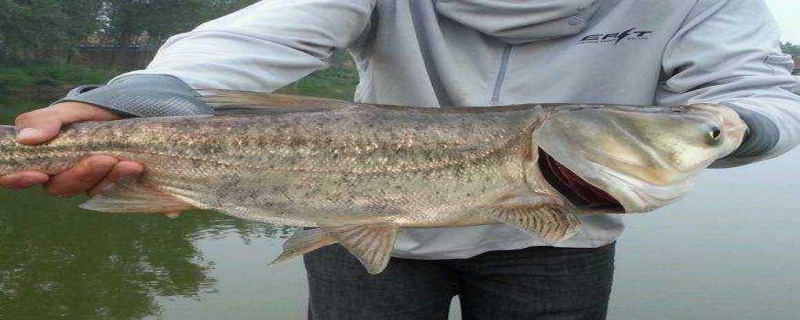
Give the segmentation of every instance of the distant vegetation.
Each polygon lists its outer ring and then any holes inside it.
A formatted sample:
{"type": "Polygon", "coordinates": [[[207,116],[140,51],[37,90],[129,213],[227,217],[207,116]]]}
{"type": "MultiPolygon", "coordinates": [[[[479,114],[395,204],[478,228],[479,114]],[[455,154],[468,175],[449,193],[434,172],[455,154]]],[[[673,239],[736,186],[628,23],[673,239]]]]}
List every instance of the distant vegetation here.
{"type": "Polygon", "coordinates": [[[800,45],[794,45],[794,44],[790,42],[785,42],[787,43],[781,43],[781,48],[784,53],[787,54],[794,56],[800,56],[800,45]]]}
{"type": "Polygon", "coordinates": [[[37,59],[46,52],[62,51],[67,52],[74,49],[76,44],[85,43],[114,45],[119,48],[127,48],[133,46],[157,46],[173,34],[189,30],[199,24],[236,10],[258,1],[255,0],[82,0],[0,0],[0,59],[37,59]]]}
{"type": "MultiPolygon", "coordinates": [[[[169,36],[190,30],[200,24],[252,4],[259,0],[9,0],[0,0],[0,101],[12,97],[28,100],[49,100],[56,99],[72,86],[83,84],[100,84],[125,71],[144,67],[155,51],[169,36]]],[[[339,98],[350,98],[358,78],[347,56],[339,55],[332,60],[332,67],[319,72],[284,89],[285,92],[333,96],[339,98]]]]}
{"type": "Polygon", "coordinates": [[[16,0],[0,0],[0,100],[13,96],[25,99],[38,98],[44,100],[56,98],[71,86],[92,83],[103,83],[115,75],[128,70],[143,67],[156,48],[171,35],[187,31],[199,24],[236,10],[253,3],[258,0],[16,0]],[[93,49],[98,53],[81,59],[81,54],[93,49]],[[134,65],[130,63],[133,57],[139,57],[134,65]],[[107,59],[96,59],[98,55],[107,59]]]}
{"type": "Polygon", "coordinates": [[[80,84],[101,84],[106,82],[117,74],[123,72],[122,70],[97,68],[79,65],[75,65],[53,60],[44,60],[42,61],[23,61],[0,63],[0,102],[5,95],[14,96],[21,99],[38,100],[46,101],[58,98],[71,87],[80,84]]]}
{"type": "MultiPolygon", "coordinates": [[[[4,106],[4,102],[12,98],[16,100],[32,100],[44,103],[60,98],[72,87],[85,84],[102,84],[127,70],[119,68],[100,68],[83,65],[71,64],[59,61],[46,60],[44,61],[24,61],[9,63],[0,63],[0,109],[4,106]]],[[[346,100],[351,100],[358,81],[358,74],[348,61],[350,57],[340,53],[332,59],[331,67],[321,70],[290,85],[279,91],[286,93],[320,96],[346,100]]]]}
{"type": "Polygon", "coordinates": [[[316,72],[310,76],[304,78],[299,81],[280,90],[282,92],[287,93],[326,97],[347,100],[352,100],[355,88],[358,83],[358,75],[349,56],[343,53],[339,53],[331,59],[329,68],[316,72]]]}

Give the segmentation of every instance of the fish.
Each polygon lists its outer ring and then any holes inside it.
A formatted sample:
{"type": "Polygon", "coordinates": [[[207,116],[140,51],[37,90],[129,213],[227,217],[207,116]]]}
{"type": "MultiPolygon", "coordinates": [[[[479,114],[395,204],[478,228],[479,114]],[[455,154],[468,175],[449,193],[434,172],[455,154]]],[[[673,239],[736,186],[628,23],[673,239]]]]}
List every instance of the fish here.
{"type": "Polygon", "coordinates": [[[403,228],[441,228],[503,223],[525,230],[553,245],[566,240],[581,230],[581,216],[597,214],[625,214],[649,212],[676,201],[689,192],[699,172],[740,145],[746,129],[734,111],[711,104],[659,107],[577,104],[526,104],[503,106],[450,108],[426,108],[368,104],[329,99],[238,91],[206,89],[198,93],[215,111],[207,115],[125,119],[115,121],[78,123],[65,126],[59,136],[43,145],[27,146],[14,142],[15,127],[0,125],[0,175],[31,169],[54,175],[68,169],[84,156],[105,155],[144,164],[145,172],[138,178],[124,178],[81,205],[83,209],[113,213],[154,213],[201,209],[213,210],[238,218],[277,225],[305,227],[288,239],[274,264],[338,242],[362,263],[369,274],[378,274],[387,267],[398,231],[403,228]]]}

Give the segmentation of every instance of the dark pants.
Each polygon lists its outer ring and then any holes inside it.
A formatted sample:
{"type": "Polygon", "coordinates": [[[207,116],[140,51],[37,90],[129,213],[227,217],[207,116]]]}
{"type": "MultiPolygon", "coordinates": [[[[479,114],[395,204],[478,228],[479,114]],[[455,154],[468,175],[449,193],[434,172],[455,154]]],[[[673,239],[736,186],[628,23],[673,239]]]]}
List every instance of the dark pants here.
{"type": "Polygon", "coordinates": [[[306,255],[305,260],[310,291],[309,308],[309,319],[317,320],[340,319],[354,320],[405,319],[447,319],[451,300],[457,294],[460,298],[463,319],[501,320],[512,319],[605,319],[614,271],[614,243],[597,249],[585,249],[534,247],[518,250],[489,252],[469,259],[451,260],[417,260],[393,258],[385,271],[378,275],[368,275],[357,260],[339,245],[328,246],[306,255]]]}

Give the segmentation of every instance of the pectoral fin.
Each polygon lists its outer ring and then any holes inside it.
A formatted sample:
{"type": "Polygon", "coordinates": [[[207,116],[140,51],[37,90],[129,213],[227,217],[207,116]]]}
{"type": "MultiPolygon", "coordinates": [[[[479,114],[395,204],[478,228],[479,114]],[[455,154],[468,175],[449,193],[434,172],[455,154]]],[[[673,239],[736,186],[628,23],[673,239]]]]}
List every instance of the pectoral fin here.
{"type": "Polygon", "coordinates": [[[80,207],[87,210],[114,213],[147,213],[180,211],[194,209],[194,207],[182,201],[167,193],[144,186],[136,179],[131,177],[125,177],[116,182],[111,188],[83,203],[80,207]]]}
{"type": "Polygon", "coordinates": [[[569,210],[567,206],[555,199],[548,199],[549,196],[517,196],[490,207],[489,212],[497,221],[518,227],[531,232],[539,236],[548,244],[555,244],[567,240],[580,231],[581,223],[576,214],[569,210]]]}

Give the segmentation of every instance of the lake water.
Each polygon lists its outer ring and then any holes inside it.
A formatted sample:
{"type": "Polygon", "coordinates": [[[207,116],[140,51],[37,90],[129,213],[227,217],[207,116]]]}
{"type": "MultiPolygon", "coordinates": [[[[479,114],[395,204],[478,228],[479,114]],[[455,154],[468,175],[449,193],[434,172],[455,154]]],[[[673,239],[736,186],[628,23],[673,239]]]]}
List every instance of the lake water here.
{"type": "MultiPolygon", "coordinates": [[[[48,198],[39,189],[20,192],[0,191],[0,319],[305,319],[305,279],[299,259],[268,268],[265,263],[279,254],[281,239],[291,232],[263,224],[240,221],[210,212],[194,212],[175,219],[152,215],[115,215],[84,211],[75,207],[82,199],[65,200],[48,198]]],[[[795,153],[748,167],[705,172],[695,192],[681,202],[657,212],[628,218],[628,229],[619,243],[616,278],[609,319],[754,319],[787,320],[800,318],[800,153],[795,153]]],[[[13,116],[34,103],[0,104],[0,123],[10,123],[13,116]]]]}

